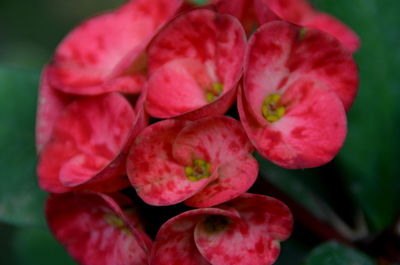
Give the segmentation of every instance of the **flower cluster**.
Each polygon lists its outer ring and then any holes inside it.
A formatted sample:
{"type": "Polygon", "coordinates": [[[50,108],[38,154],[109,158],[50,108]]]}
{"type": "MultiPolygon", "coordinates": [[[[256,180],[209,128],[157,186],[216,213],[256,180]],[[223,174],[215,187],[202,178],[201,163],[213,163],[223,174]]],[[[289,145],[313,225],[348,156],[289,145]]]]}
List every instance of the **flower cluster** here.
{"type": "Polygon", "coordinates": [[[343,144],[346,134],[346,115],[356,95],[358,84],[357,68],[351,54],[360,46],[357,35],[335,18],[315,10],[304,0],[210,0],[205,7],[181,0],[130,0],[116,10],[89,19],[74,29],[58,46],[52,60],[42,71],[37,118],[36,139],[39,161],[37,170],[40,187],[51,194],[47,201],[46,214],[49,226],[54,235],[81,265],[122,265],[207,264],[218,265],[235,264],[262,265],[274,263],[279,254],[279,242],[289,238],[294,220],[289,210],[282,202],[268,196],[246,193],[256,180],[258,173],[258,163],[252,155],[254,149],[266,159],[282,167],[294,169],[320,166],[332,160],[343,144]],[[155,206],[173,205],[182,202],[193,209],[182,213],[163,224],[152,242],[130,196],[133,190],[145,203],[155,206]],[[223,115],[236,103],[240,121],[223,115]]]}

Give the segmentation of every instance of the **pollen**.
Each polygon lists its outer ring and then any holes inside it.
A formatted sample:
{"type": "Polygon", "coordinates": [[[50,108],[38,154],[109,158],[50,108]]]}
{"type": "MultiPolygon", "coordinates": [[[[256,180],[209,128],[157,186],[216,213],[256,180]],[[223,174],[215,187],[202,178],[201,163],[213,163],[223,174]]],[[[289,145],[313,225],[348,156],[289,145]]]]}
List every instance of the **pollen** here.
{"type": "Polygon", "coordinates": [[[206,99],[209,103],[213,101],[221,95],[223,91],[224,85],[221,83],[217,82],[212,85],[211,88],[207,89],[206,92],[206,99]]]}
{"type": "Polygon", "coordinates": [[[271,94],[264,100],[261,111],[264,118],[268,121],[272,123],[277,121],[281,119],[280,118],[284,116],[286,109],[280,102],[281,96],[282,95],[276,94],[271,94]]]}
{"type": "Polygon", "coordinates": [[[184,168],[185,173],[188,179],[191,181],[195,182],[208,177],[211,175],[211,164],[208,162],[202,159],[195,159],[192,166],[188,166],[184,168]]]}

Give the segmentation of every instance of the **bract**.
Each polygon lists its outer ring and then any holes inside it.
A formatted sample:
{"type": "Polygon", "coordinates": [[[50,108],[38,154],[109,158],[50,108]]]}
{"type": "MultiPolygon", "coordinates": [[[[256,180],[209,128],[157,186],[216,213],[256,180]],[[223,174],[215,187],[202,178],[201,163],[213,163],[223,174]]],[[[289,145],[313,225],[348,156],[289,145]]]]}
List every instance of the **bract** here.
{"type": "Polygon", "coordinates": [[[264,265],[273,264],[280,252],[279,242],[287,239],[292,231],[293,219],[289,209],[281,202],[273,198],[261,195],[249,194],[243,194],[237,198],[217,208],[203,208],[185,212],[167,221],[160,229],[156,237],[152,250],[150,265],[178,264],[189,265],[205,264],[218,265],[264,265]]]}
{"type": "Polygon", "coordinates": [[[195,207],[207,207],[219,204],[238,196],[247,190],[254,182],[258,173],[258,164],[251,154],[253,148],[239,122],[231,118],[220,116],[202,119],[193,122],[180,120],[166,120],[153,124],[142,131],[136,139],[132,147],[128,158],[127,169],[129,179],[140,197],[147,203],[153,205],[171,205],[184,201],[187,205],[195,207]]]}
{"type": "Polygon", "coordinates": [[[269,160],[283,167],[290,168],[305,168],[319,166],[328,162],[335,156],[343,144],[346,134],[346,114],[343,105],[348,108],[351,104],[356,94],[358,81],[356,65],[349,52],[341,46],[339,42],[329,35],[314,29],[304,29],[283,21],[276,21],[265,24],[252,36],[249,45],[242,92],[238,95],[238,107],[242,123],[250,139],[260,154],[269,160]]]}
{"type": "Polygon", "coordinates": [[[246,44],[245,34],[239,22],[233,16],[218,14],[210,9],[202,8],[192,10],[179,16],[169,23],[155,38],[149,46],[148,53],[149,70],[147,109],[151,116],[159,118],[166,118],[177,117],[193,120],[213,115],[224,114],[233,102],[236,94],[236,87],[242,72],[242,67],[246,44]]]}
{"type": "Polygon", "coordinates": [[[125,160],[130,145],[137,134],[145,125],[147,120],[143,110],[143,97],[139,99],[135,111],[126,99],[118,93],[114,93],[98,96],[78,99],[68,105],[55,124],[52,137],[41,153],[38,166],[39,183],[42,189],[50,192],[57,193],[78,189],[89,189],[99,191],[115,191],[129,185],[129,181],[124,177],[125,171],[125,160]]]}
{"type": "Polygon", "coordinates": [[[146,77],[146,56],[144,52],[145,47],[161,26],[169,20],[181,6],[183,0],[130,0],[115,11],[97,16],[84,22],[72,31],[61,43],[57,48],[53,60],[49,66],[49,79],[50,85],[67,93],[87,95],[92,95],[115,91],[130,93],[140,92],[146,77]]]}
{"type": "Polygon", "coordinates": [[[52,194],[48,199],[46,205],[46,216],[49,227],[51,231],[58,241],[66,248],[69,253],[79,264],[86,265],[147,265],[151,242],[147,235],[143,232],[143,228],[132,202],[126,197],[119,194],[107,195],[98,193],[78,192],[61,194],[52,194]]]}

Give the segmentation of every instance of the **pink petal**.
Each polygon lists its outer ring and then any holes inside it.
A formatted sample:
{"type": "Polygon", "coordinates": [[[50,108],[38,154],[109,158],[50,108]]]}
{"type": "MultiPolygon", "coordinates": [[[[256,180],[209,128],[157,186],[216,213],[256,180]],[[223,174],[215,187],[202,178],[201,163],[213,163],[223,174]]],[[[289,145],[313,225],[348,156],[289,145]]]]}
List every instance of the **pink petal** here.
{"type": "Polygon", "coordinates": [[[217,168],[217,178],[192,197],[185,201],[186,204],[195,207],[208,207],[222,203],[235,197],[248,190],[254,182],[258,174],[258,166],[257,162],[251,155],[253,148],[244,131],[240,123],[234,119],[223,116],[216,116],[196,121],[185,127],[176,138],[173,147],[174,158],[182,164],[190,164],[196,159],[204,159],[211,163],[212,167],[217,168]]]}
{"type": "Polygon", "coordinates": [[[298,80],[289,87],[283,95],[283,100],[291,103],[285,115],[278,121],[271,124],[260,125],[254,117],[244,97],[239,92],[238,101],[239,111],[243,126],[259,153],[264,157],[282,167],[295,169],[296,168],[308,168],[322,165],[330,161],[337,154],[344,142],[347,130],[346,121],[346,115],[342,104],[335,94],[327,89],[321,89],[321,84],[316,83],[312,80],[306,78],[298,80]]]}
{"type": "Polygon", "coordinates": [[[357,34],[353,31],[346,25],[339,20],[327,14],[323,13],[317,13],[306,21],[304,23],[305,26],[318,29],[327,33],[335,37],[348,49],[352,52],[354,52],[358,50],[360,46],[360,40],[357,34]]]}
{"type": "Polygon", "coordinates": [[[293,23],[302,25],[301,22],[306,18],[313,15],[314,13],[313,7],[309,4],[307,0],[254,0],[257,14],[261,24],[274,20],[282,19],[293,23]]]}
{"type": "Polygon", "coordinates": [[[48,68],[44,67],[41,77],[38,100],[38,105],[36,121],[36,148],[38,153],[40,153],[51,137],[53,129],[54,124],[63,110],[73,99],[73,97],[58,91],[51,87],[48,82],[48,68]]]}
{"type": "Polygon", "coordinates": [[[229,203],[228,204],[234,207],[240,213],[240,219],[232,220],[225,230],[216,232],[208,229],[204,222],[199,222],[194,230],[196,244],[201,254],[213,265],[223,265],[227,264],[234,265],[264,265],[273,264],[278,257],[280,249],[279,244],[279,240],[285,240],[291,233],[293,219],[289,210],[284,204],[275,199],[265,196],[249,194],[245,194],[229,203]]]}
{"type": "MultiPolygon", "coordinates": [[[[127,100],[116,93],[101,96],[76,100],[67,107],[55,125],[52,139],[42,152],[38,167],[39,183],[44,190],[52,192],[63,192],[68,190],[59,180],[71,187],[86,183],[97,175],[105,174],[109,178],[119,177],[124,174],[123,167],[124,162],[121,155],[132,137],[132,132],[141,115],[135,114],[127,100]],[[80,175],[69,176],[69,173],[80,173],[80,175]]],[[[126,179],[116,178],[110,187],[119,188],[128,183],[126,179]]]]}
{"type": "Polygon", "coordinates": [[[105,265],[111,264],[122,265],[128,264],[137,265],[143,265],[148,264],[148,259],[147,254],[138,241],[132,232],[137,229],[127,222],[127,218],[120,216],[117,212],[123,212],[114,201],[110,206],[111,197],[92,193],[68,193],[59,195],[51,195],[48,200],[46,206],[46,211],[47,221],[52,232],[59,242],[65,246],[70,255],[79,263],[83,265],[88,265],[92,264],[105,265]],[[110,217],[119,220],[120,223],[113,224],[108,221],[110,217]]]}
{"type": "Polygon", "coordinates": [[[248,36],[257,28],[258,24],[256,17],[256,13],[254,7],[253,0],[214,0],[213,3],[217,5],[217,10],[219,13],[228,14],[236,17],[242,24],[248,36]]]}
{"type": "MultiPolygon", "coordinates": [[[[149,64],[150,80],[147,105],[150,115],[163,118],[176,116],[196,110],[201,107],[208,106],[206,95],[209,88],[218,83],[223,85],[222,95],[235,88],[240,77],[245,47],[245,35],[241,26],[237,20],[228,15],[221,15],[204,8],[194,10],[177,17],[162,30],[152,42],[149,48],[149,64]]],[[[229,106],[219,105],[220,112],[225,112],[229,106]]],[[[214,101],[220,101],[219,97],[214,101]]]]}
{"type": "Polygon", "coordinates": [[[178,163],[174,160],[172,153],[172,145],[179,132],[190,122],[186,121],[172,120],[165,120],[154,124],[144,129],[136,139],[130,151],[127,164],[127,173],[132,184],[139,196],[147,203],[153,205],[170,205],[178,203],[188,198],[202,188],[213,179],[213,177],[205,178],[196,182],[190,181],[187,177],[184,170],[186,165],[178,163]]]}
{"type": "Polygon", "coordinates": [[[318,29],[327,33],[335,37],[348,49],[352,52],[354,52],[360,47],[360,41],[358,36],[347,26],[339,20],[327,14],[314,10],[310,4],[305,0],[255,0],[256,12],[261,25],[269,21],[282,19],[298,25],[318,29]]]}
{"type": "Polygon", "coordinates": [[[202,208],[204,209],[191,210],[183,213],[169,220],[162,226],[158,232],[152,251],[150,265],[173,265],[177,264],[182,265],[210,265],[201,255],[197,249],[194,241],[193,232],[196,225],[199,222],[207,215],[212,215],[225,216],[233,219],[238,217],[236,212],[231,210],[226,210],[214,208],[202,208]]]}
{"type": "Polygon", "coordinates": [[[150,2],[145,0],[132,0],[113,12],[104,14],[90,19],[83,23],[72,31],[57,48],[53,63],[49,69],[49,73],[51,85],[68,93],[79,94],[96,94],[113,91],[119,91],[129,93],[139,92],[145,77],[144,65],[136,61],[141,52],[160,27],[177,11],[181,4],[182,0],[154,0],[150,2]],[[121,68],[121,63],[125,66],[121,68]]]}
{"type": "Polygon", "coordinates": [[[358,73],[356,64],[350,53],[337,41],[329,35],[314,29],[307,29],[302,34],[300,28],[285,22],[279,21],[275,21],[267,24],[261,27],[253,36],[250,41],[248,58],[244,80],[245,93],[255,113],[259,113],[263,99],[271,93],[283,91],[295,80],[299,77],[308,77],[321,83],[323,87],[333,90],[339,97],[348,111],[357,93],[358,81],[358,73]]]}

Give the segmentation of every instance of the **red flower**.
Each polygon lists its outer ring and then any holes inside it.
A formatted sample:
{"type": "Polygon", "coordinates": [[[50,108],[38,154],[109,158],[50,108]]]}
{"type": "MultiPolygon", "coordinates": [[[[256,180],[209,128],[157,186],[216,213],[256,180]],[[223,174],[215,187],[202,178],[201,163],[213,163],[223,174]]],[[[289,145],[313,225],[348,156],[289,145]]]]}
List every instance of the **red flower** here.
{"type": "Polygon", "coordinates": [[[343,144],[346,134],[346,116],[345,109],[349,108],[356,94],[358,83],[358,78],[356,65],[349,51],[343,48],[337,40],[326,34],[314,29],[301,28],[283,21],[278,21],[265,24],[250,39],[244,78],[243,93],[239,94],[238,103],[241,120],[250,139],[260,154],[278,165],[288,168],[305,168],[319,166],[330,161],[337,153],[343,144]]]}
{"type": "Polygon", "coordinates": [[[165,120],[152,125],[143,130],[136,139],[130,151],[127,167],[129,179],[140,197],[147,203],[153,205],[170,205],[184,201],[188,205],[195,207],[207,207],[219,204],[238,196],[247,190],[254,182],[257,176],[258,166],[256,161],[251,155],[252,147],[239,122],[231,118],[222,116],[218,117],[207,118],[193,122],[178,120],[165,120]]]}
{"type": "Polygon", "coordinates": [[[174,264],[197,265],[207,264],[216,265],[264,265],[273,264],[279,254],[280,249],[279,242],[287,239],[291,233],[293,220],[290,210],[281,202],[271,197],[251,194],[245,194],[217,208],[205,208],[193,210],[183,213],[169,220],[160,228],[152,249],[150,265],[169,265],[174,264]]]}
{"type": "Polygon", "coordinates": [[[128,101],[118,93],[117,92],[94,97],[79,98],[66,107],[55,123],[51,139],[41,153],[38,168],[39,183],[42,189],[56,193],[69,191],[75,189],[88,189],[103,191],[115,191],[129,185],[128,179],[122,177],[125,173],[125,161],[128,150],[133,139],[146,124],[142,103],[143,99],[139,100],[136,110],[132,109],[128,101]]]}
{"type": "Polygon", "coordinates": [[[119,194],[114,194],[113,198],[107,195],[98,193],[67,193],[59,195],[52,195],[48,198],[46,206],[46,213],[47,221],[51,231],[58,241],[66,248],[69,253],[79,264],[86,265],[147,265],[149,252],[151,245],[151,241],[142,230],[143,229],[139,219],[129,199],[119,194]]]}
{"type": "Polygon", "coordinates": [[[281,19],[294,23],[301,26],[318,29],[331,35],[338,39],[343,45],[351,51],[354,52],[359,48],[360,44],[359,37],[347,26],[337,19],[325,13],[314,10],[307,0],[254,0],[256,12],[261,25],[272,20],[281,19]]]}
{"type": "Polygon", "coordinates": [[[211,0],[212,3],[216,4],[218,12],[232,15],[238,18],[241,22],[249,35],[260,25],[275,20],[284,20],[305,27],[315,28],[325,32],[335,37],[352,52],[356,51],[360,45],[359,37],[347,26],[337,19],[325,13],[317,11],[309,4],[307,0],[211,0]]]}
{"type": "Polygon", "coordinates": [[[212,115],[224,114],[233,102],[236,92],[236,87],[241,75],[246,43],[245,35],[242,27],[236,19],[228,15],[221,15],[204,8],[191,11],[179,16],[167,25],[155,38],[150,45],[148,50],[149,70],[147,109],[150,115],[159,118],[169,118],[178,116],[193,120],[212,115]]]}
{"type": "Polygon", "coordinates": [[[143,51],[150,40],[161,26],[172,17],[182,4],[182,0],[131,0],[115,11],[92,18],[83,23],[72,31],[61,43],[57,49],[53,60],[49,67],[49,79],[50,85],[67,93],[90,95],[113,91],[119,91],[129,93],[139,92],[145,80],[146,57],[143,51]]]}

